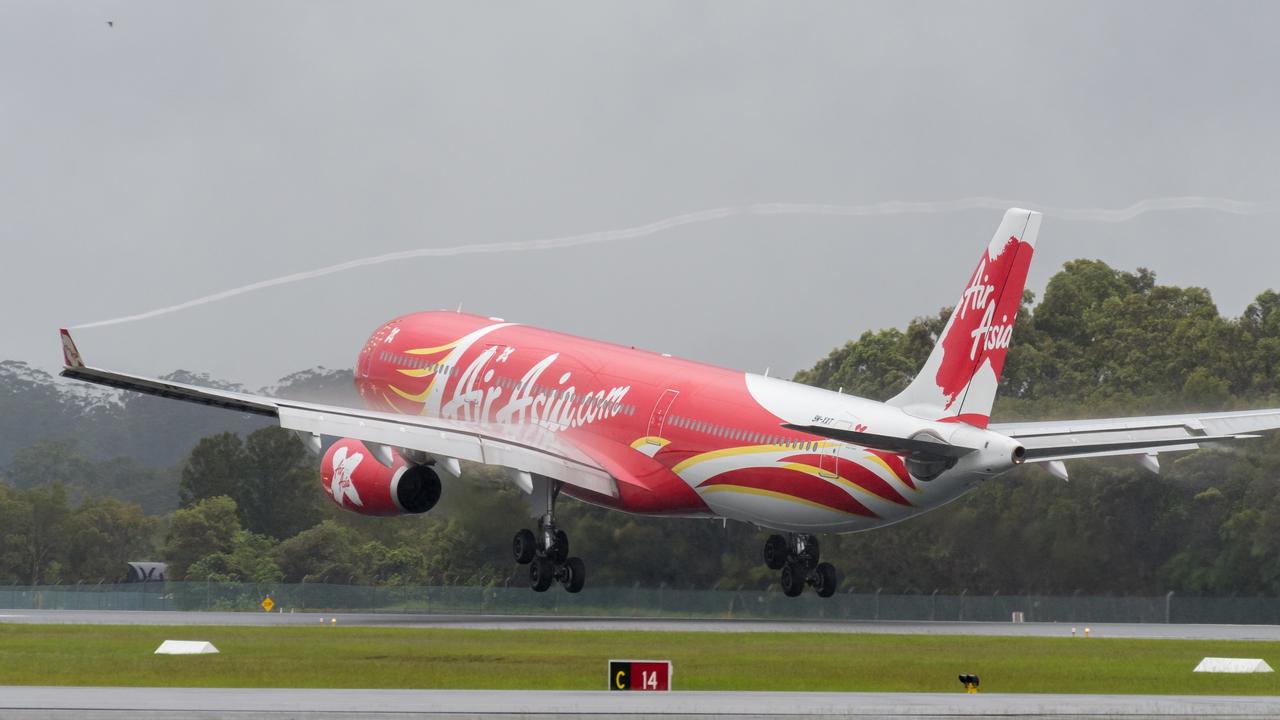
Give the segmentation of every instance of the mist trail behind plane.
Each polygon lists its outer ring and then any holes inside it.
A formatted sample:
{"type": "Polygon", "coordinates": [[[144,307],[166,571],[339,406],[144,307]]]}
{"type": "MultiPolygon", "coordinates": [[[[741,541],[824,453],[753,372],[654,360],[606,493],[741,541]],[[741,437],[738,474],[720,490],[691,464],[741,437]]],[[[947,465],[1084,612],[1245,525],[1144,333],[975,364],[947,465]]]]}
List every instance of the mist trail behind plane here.
{"type": "MultiPolygon", "coordinates": [[[[264,280],[149,311],[73,326],[77,328],[92,328],[139,321],[227,299],[255,291],[317,278],[354,269],[400,260],[480,254],[536,251],[615,242],[645,237],[688,225],[703,223],[739,216],[760,215],[795,215],[860,217],[914,214],[934,214],[976,209],[1004,210],[1014,206],[1036,208],[1036,204],[989,197],[975,197],[948,201],[921,202],[895,201],[858,205],[790,203],[763,203],[710,209],[682,214],[634,227],[543,239],[501,242],[440,248],[423,248],[381,254],[264,280]]],[[[1113,223],[1125,222],[1151,212],[1190,209],[1202,209],[1240,215],[1258,215],[1280,211],[1280,204],[1273,202],[1251,202],[1199,196],[1150,198],[1121,209],[1038,207],[1045,215],[1064,219],[1113,223]]]]}

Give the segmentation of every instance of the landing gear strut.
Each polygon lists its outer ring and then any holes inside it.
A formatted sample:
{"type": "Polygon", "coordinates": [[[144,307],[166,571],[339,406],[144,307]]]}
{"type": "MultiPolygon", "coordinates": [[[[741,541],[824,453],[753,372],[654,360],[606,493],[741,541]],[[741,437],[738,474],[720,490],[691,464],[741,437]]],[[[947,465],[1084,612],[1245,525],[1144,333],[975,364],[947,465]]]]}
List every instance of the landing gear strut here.
{"type": "Polygon", "coordinates": [[[557,527],[554,520],[554,504],[559,491],[558,483],[552,485],[549,481],[545,489],[546,499],[546,512],[539,520],[537,533],[527,529],[521,529],[515,534],[512,544],[513,557],[518,564],[529,565],[530,587],[537,592],[544,592],[549,589],[552,583],[558,581],[571,593],[581,592],[586,580],[585,563],[579,558],[569,556],[569,539],[566,533],[557,527]]]}
{"type": "Polygon", "coordinates": [[[787,536],[771,535],[766,541],[763,552],[764,561],[770,569],[781,570],[780,583],[785,595],[795,597],[802,593],[806,584],[812,586],[820,597],[829,597],[834,594],[838,581],[835,569],[830,563],[819,562],[820,550],[816,536],[789,532],[787,536]]]}

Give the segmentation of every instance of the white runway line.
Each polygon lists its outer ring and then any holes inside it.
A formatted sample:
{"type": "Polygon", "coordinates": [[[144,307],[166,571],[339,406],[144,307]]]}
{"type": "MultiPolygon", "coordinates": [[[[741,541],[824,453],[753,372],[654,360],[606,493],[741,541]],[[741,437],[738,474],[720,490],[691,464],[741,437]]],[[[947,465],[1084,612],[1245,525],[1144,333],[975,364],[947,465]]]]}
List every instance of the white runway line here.
{"type": "Polygon", "coordinates": [[[316,269],[289,274],[240,286],[180,303],[126,316],[76,325],[75,329],[99,327],[143,320],[227,299],[255,291],[317,278],[354,269],[396,261],[430,257],[450,257],[466,255],[536,251],[615,242],[646,237],[680,227],[740,216],[762,216],[785,215],[861,217],[918,214],[935,214],[977,209],[1003,210],[1015,206],[1037,209],[1049,216],[1072,220],[1112,223],[1126,222],[1152,212],[1198,209],[1240,215],[1259,215],[1280,211],[1280,202],[1252,202],[1200,196],[1180,196],[1147,199],[1121,209],[1091,208],[1053,208],[1011,199],[977,197],[948,201],[894,201],[857,205],[798,203],[762,203],[716,208],[681,214],[639,226],[552,238],[406,250],[356,259],[316,269]]]}

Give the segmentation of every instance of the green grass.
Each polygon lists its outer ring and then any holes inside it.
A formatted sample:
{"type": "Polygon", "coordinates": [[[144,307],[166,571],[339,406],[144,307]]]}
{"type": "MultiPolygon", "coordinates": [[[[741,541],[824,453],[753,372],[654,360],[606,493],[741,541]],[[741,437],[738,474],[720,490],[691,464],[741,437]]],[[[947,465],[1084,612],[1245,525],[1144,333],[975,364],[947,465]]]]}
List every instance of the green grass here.
{"type": "Polygon", "coordinates": [[[0,684],[243,687],[554,689],[604,689],[608,658],[672,659],[675,667],[674,687],[683,690],[862,691],[959,692],[958,673],[979,673],[984,691],[1013,692],[1172,694],[1280,694],[1280,674],[1208,675],[1190,672],[1203,656],[1262,657],[1274,665],[1280,662],[1280,643],[1258,642],[888,635],[665,632],[521,631],[441,629],[310,627],[196,627],[29,625],[0,624],[0,684]],[[222,654],[203,656],[155,656],[152,651],[165,639],[209,640],[222,654]]]}

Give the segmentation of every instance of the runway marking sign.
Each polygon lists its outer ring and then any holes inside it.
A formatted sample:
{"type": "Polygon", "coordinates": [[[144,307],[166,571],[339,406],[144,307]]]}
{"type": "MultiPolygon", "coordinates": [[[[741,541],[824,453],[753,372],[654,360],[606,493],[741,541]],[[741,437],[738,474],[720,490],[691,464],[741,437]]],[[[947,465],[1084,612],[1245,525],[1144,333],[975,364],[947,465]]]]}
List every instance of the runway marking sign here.
{"type": "Polygon", "coordinates": [[[608,664],[609,672],[609,690],[614,691],[670,691],[672,674],[672,662],[664,660],[610,660],[608,664]]]}
{"type": "Polygon", "coordinates": [[[1192,672],[1225,673],[1265,673],[1274,672],[1273,668],[1263,659],[1255,658],[1235,658],[1205,657],[1192,672]]]}

